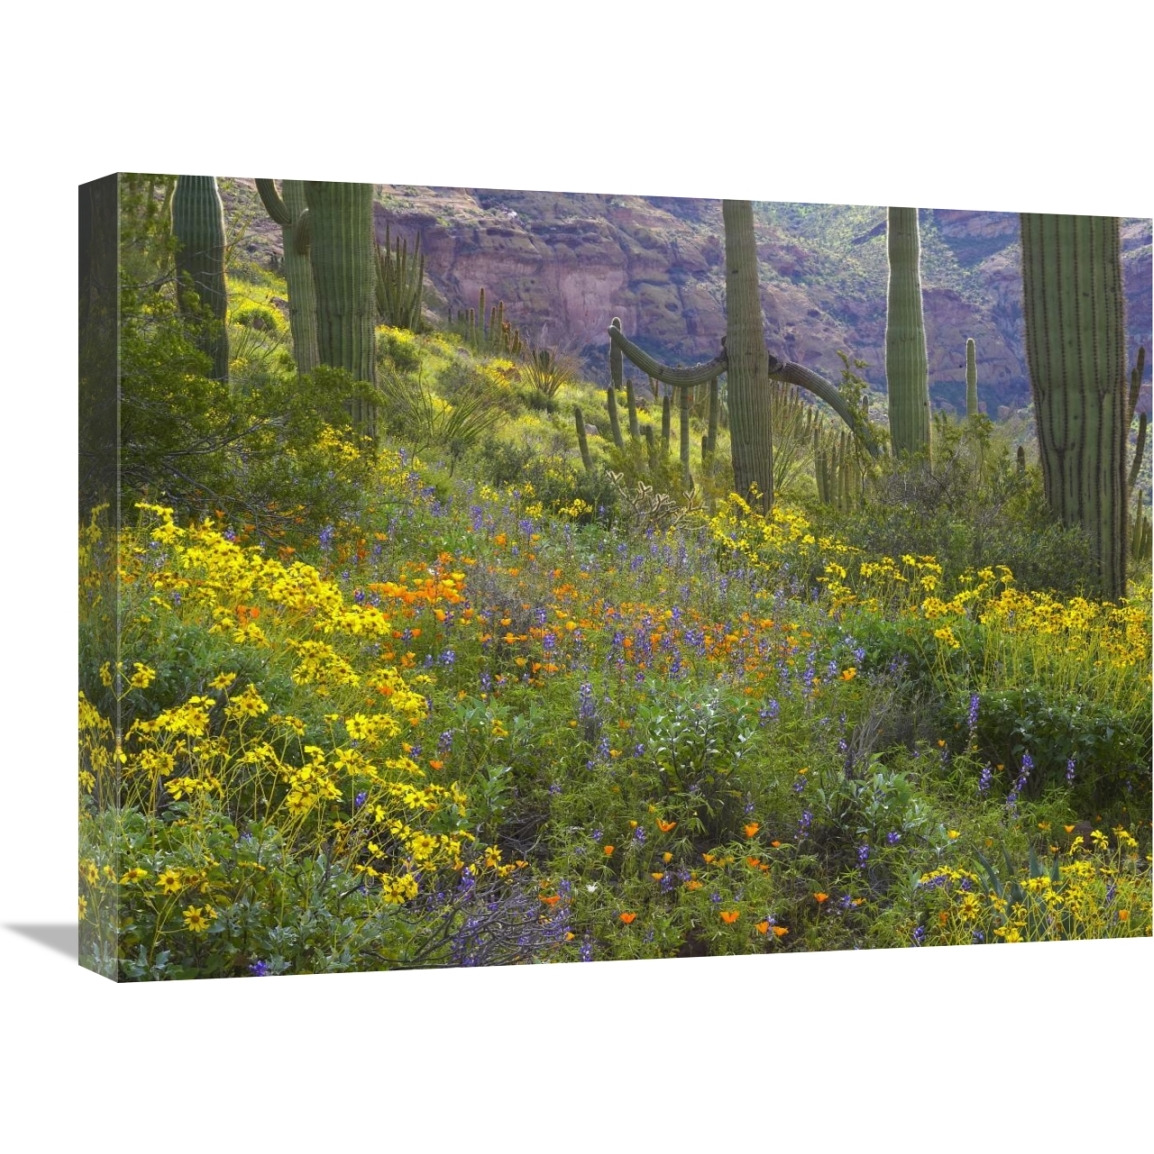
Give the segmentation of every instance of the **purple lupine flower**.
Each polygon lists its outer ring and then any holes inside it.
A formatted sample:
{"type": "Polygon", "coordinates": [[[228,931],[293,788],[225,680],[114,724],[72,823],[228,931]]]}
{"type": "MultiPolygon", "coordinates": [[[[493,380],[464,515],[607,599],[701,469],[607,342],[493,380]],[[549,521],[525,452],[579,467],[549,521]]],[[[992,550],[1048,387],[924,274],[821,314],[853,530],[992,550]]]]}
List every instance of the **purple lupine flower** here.
{"type": "Polygon", "coordinates": [[[1020,773],[1007,797],[1006,805],[1009,809],[1014,807],[1029,778],[1030,772],[1035,766],[1029,753],[1023,753],[1020,773]]]}
{"type": "Polygon", "coordinates": [[[646,841],[646,833],[644,827],[639,824],[635,829],[633,835],[634,839],[639,845],[643,845],[646,841]]]}
{"type": "Polygon", "coordinates": [[[971,737],[972,737],[976,729],[978,717],[980,698],[978,692],[971,695],[968,713],[968,727],[971,737]]]}
{"type": "Polygon", "coordinates": [[[800,838],[806,835],[810,828],[812,821],[812,813],[807,809],[803,811],[799,823],[797,836],[800,838]]]}
{"type": "Polygon", "coordinates": [[[862,844],[857,848],[858,869],[865,869],[870,855],[870,848],[868,844],[862,844]]]}
{"type": "Polygon", "coordinates": [[[1066,770],[1066,780],[1068,785],[1072,785],[1075,778],[1075,768],[1076,760],[1074,756],[1070,756],[1067,761],[1066,770]]]}
{"type": "Polygon", "coordinates": [[[354,802],[354,808],[359,809],[365,802],[367,798],[367,791],[360,791],[355,795],[354,802]]]}
{"type": "Polygon", "coordinates": [[[919,946],[923,945],[925,939],[926,933],[925,927],[922,925],[918,925],[913,932],[913,940],[915,945],[919,946]]]}
{"type": "Polygon", "coordinates": [[[437,750],[439,754],[444,754],[450,752],[453,742],[455,732],[451,729],[442,732],[439,736],[437,750]]]}
{"type": "Polygon", "coordinates": [[[319,532],[318,541],[321,549],[326,551],[331,548],[335,533],[333,526],[327,525],[319,532]]]}
{"type": "Polygon", "coordinates": [[[269,975],[269,970],[267,962],[259,959],[250,964],[248,968],[250,973],[254,976],[260,977],[269,975]]]}
{"type": "Polygon", "coordinates": [[[993,772],[991,766],[987,764],[982,767],[978,785],[979,792],[982,796],[987,793],[991,785],[993,772]]]}
{"type": "Polygon", "coordinates": [[[593,948],[591,938],[586,934],[579,949],[579,959],[583,962],[591,962],[593,959],[593,948]]]}
{"type": "Polygon", "coordinates": [[[901,839],[901,833],[898,831],[890,831],[886,836],[887,844],[892,847],[897,845],[901,839]]]}

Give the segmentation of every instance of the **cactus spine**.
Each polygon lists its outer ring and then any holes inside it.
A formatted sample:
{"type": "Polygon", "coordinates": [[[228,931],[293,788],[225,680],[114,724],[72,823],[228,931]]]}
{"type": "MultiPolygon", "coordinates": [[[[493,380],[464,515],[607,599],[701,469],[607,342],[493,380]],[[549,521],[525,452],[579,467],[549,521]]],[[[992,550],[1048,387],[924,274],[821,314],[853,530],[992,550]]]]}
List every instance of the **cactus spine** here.
{"type": "MultiPolygon", "coordinates": [[[[376,250],[373,214],[373,188],[371,184],[309,181],[304,183],[312,233],[311,256],[317,305],[318,354],[321,363],[348,371],[355,380],[375,384],[376,250]]],[[[367,435],[375,434],[375,412],[370,402],[355,399],[350,408],[355,425],[367,435]]]]}
{"type": "Polygon", "coordinates": [[[1111,601],[1125,595],[1128,517],[1126,481],[1127,415],[1124,309],[1119,218],[1025,213],[1021,215],[1023,293],[1026,342],[1045,492],[1048,503],[1066,524],[1080,525],[1088,535],[1097,564],[1101,594],[1111,601]]]}
{"type": "Polygon", "coordinates": [[[917,209],[890,207],[887,221],[887,245],[889,268],[885,354],[891,445],[895,458],[905,453],[930,452],[931,430],[927,356],[920,275],[920,246],[917,209]]]}
{"type": "Polygon", "coordinates": [[[318,363],[315,290],[309,252],[311,241],[303,181],[287,180],[282,182],[282,194],[278,193],[274,181],[266,178],[257,178],[256,186],[270,218],[281,226],[284,268],[289,300],[289,315],[295,361],[299,374],[311,373],[318,363]]]}
{"type": "Polygon", "coordinates": [[[215,177],[179,176],[172,202],[172,228],[177,245],[176,260],[178,304],[182,312],[201,323],[196,345],[212,360],[211,377],[222,382],[228,381],[229,351],[226,323],[227,293],[224,265],[225,242],[222,204],[215,177]]]}
{"type": "Polygon", "coordinates": [[[972,418],[979,415],[977,384],[976,353],[976,345],[973,338],[967,338],[966,347],[966,406],[967,418],[972,418]]]}

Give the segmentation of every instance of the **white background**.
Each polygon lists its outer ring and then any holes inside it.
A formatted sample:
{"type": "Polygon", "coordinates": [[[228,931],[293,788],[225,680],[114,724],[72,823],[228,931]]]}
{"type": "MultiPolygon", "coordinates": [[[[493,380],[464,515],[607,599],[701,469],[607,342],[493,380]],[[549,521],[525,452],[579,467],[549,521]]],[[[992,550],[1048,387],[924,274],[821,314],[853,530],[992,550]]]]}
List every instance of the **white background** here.
{"type": "Polygon", "coordinates": [[[1153,216],[1148,85],[1149,7],[1108,1],[1019,18],[1007,3],[808,5],[806,17],[718,1],[691,11],[668,4],[539,4],[428,4],[425,20],[378,5],[317,4],[307,11],[207,0],[191,6],[115,2],[6,18],[2,272],[4,477],[0,882],[1,1050],[8,1066],[0,1125],[19,1151],[82,1142],[93,1148],[374,1148],[719,1150],[791,1139],[804,1150],[856,1145],[932,1149],[1111,1142],[1148,1129],[1151,941],[1034,946],[203,983],[118,988],[78,969],[73,959],[13,927],[75,920],[75,185],[112,171],[162,171],[986,209],[1153,216]]]}

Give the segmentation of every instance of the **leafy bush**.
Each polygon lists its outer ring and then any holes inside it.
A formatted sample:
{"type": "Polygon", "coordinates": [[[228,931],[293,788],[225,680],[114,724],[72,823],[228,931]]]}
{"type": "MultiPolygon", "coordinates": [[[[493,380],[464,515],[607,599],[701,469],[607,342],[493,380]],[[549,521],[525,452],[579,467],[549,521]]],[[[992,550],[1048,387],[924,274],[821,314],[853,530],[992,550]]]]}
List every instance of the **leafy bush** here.
{"type": "Polygon", "coordinates": [[[270,333],[279,331],[284,327],[280,316],[275,309],[268,306],[257,304],[246,304],[239,308],[231,314],[230,320],[234,324],[270,333]]]}
{"type": "MultiPolygon", "coordinates": [[[[1141,716],[1134,717],[1104,703],[1095,702],[1082,693],[1059,693],[1034,686],[997,689],[980,695],[972,737],[978,758],[1008,767],[994,778],[1009,789],[1027,755],[1033,764],[1022,794],[1037,797],[1048,787],[1070,785],[1074,807],[1085,813],[1107,812],[1123,805],[1138,814],[1148,811],[1151,798],[1150,770],[1154,724],[1149,705],[1141,716]]],[[[947,717],[960,729],[968,730],[971,697],[957,697],[947,717]]]]}

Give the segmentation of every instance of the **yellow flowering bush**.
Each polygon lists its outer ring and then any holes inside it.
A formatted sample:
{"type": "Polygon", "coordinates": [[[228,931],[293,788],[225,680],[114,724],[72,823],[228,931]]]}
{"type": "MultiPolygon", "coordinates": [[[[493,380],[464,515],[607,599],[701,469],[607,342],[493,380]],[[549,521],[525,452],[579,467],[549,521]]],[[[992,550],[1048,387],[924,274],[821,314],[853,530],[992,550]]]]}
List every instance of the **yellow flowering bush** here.
{"type": "Polygon", "coordinates": [[[944,866],[922,875],[917,886],[923,913],[921,940],[926,944],[1078,940],[1152,935],[1151,879],[1148,864],[1140,859],[1137,842],[1128,831],[1119,826],[1111,835],[1095,829],[1085,845],[1083,836],[1076,837],[1065,855],[1054,855],[1050,864],[1043,867],[1032,853],[1026,866],[1014,869],[1008,859],[1004,877],[982,856],[974,870],[944,866]]]}
{"type": "MultiPolygon", "coordinates": [[[[167,508],[145,505],[143,526],[123,531],[120,548],[125,651],[142,659],[103,665],[96,682],[108,712],[80,693],[81,903],[85,948],[101,971],[135,977],[242,972],[258,960],[280,972],[313,968],[323,952],[328,967],[357,968],[370,941],[390,941],[388,911],[412,902],[438,877],[469,869],[501,879],[513,872],[493,847],[474,849],[465,791],[454,781],[439,783],[407,751],[402,734],[427,715],[426,698],[380,657],[381,641],[392,637],[391,623],[376,606],[347,602],[337,586],[311,566],[273,559],[229,540],[209,523],[181,528],[167,508]],[[181,653],[181,673],[198,679],[196,690],[165,704],[174,680],[164,641],[186,636],[204,639],[203,662],[226,653],[232,667],[197,670],[193,654],[181,653]],[[284,919],[320,919],[348,948],[297,939],[291,944],[268,937],[284,919]],[[107,957],[109,926],[119,926],[120,961],[107,957]],[[299,699],[304,717],[284,707],[299,699]]],[[[460,573],[415,588],[416,597],[455,596],[464,578],[460,573]]]]}

